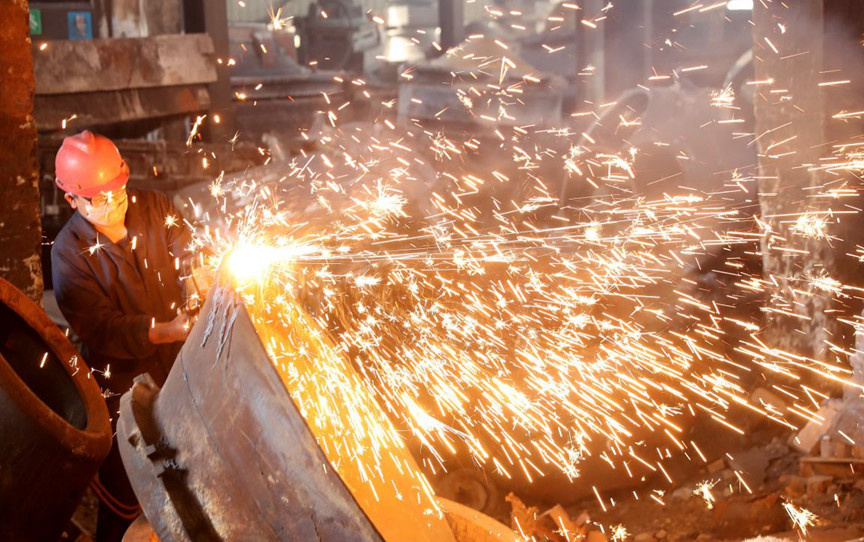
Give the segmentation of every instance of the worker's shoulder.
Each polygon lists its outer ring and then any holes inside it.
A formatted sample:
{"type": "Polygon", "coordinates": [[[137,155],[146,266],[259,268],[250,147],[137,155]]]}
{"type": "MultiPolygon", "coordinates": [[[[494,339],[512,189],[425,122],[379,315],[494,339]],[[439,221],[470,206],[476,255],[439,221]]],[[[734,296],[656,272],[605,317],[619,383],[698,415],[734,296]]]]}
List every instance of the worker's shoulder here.
{"type": "Polygon", "coordinates": [[[166,206],[170,204],[170,199],[167,195],[160,191],[151,189],[135,188],[130,188],[128,191],[129,196],[132,197],[136,204],[141,204],[145,206],[151,205],[166,206]]]}
{"type": "Polygon", "coordinates": [[[83,238],[82,225],[83,219],[76,211],[64,225],[52,243],[51,252],[52,260],[61,257],[69,259],[75,255],[80,253],[88,246],[88,242],[83,238]]]}
{"type": "Polygon", "coordinates": [[[130,198],[131,204],[137,208],[136,212],[140,216],[151,219],[163,220],[167,215],[172,213],[173,206],[170,198],[165,194],[157,190],[147,189],[131,189],[128,191],[130,198]]]}

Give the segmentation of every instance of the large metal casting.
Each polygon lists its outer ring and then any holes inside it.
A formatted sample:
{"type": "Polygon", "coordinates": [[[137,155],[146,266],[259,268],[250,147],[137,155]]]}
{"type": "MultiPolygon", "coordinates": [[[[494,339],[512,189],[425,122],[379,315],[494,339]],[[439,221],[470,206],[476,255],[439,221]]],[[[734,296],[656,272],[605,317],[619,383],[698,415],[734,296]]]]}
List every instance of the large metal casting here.
{"type": "Polygon", "coordinates": [[[308,65],[314,62],[317,68],[327,70],[343,70],[362,73],[371,51],[381,42],[377,26],[368,17],[361,6],[350,0],[318,0],[309,4],[307,16],[293,19],[301,40],[297,58],[301,65],[308,65]]]}
{"type": "Polygon", "coordinates": [[[0,278],[0,540],[56,542],[90,480],[110,450],[111,432],[107,407],[98,387],[77,351],[64,334],[39,307],[8,282],[0,278]]]}
{"type": "MultiPolygon", "coordinates": [[[[407,496],[401,500],[390,487],[372,499],[347,465],[361,462],[362,451],[342,449],[343,459],[334,462],[333,449],[323,452],[311,427],[290,396],[283,377],[264,347],[266,336],[234,292],[226,286],[215,287],[162,389],[143,376],[121,400],[118,439],[126,470],[150,524],[163,542],[180,541],[237,540],[275,541],[280,540],[359,541],[453,541],[445,519],[431,509],[420,509],[406,474],[386,471],[387,481],[407,496]]],[[[417,469],[407,449],[397,450],[405,470],[417,469]]],[[[313,351],[318,347],[310,342],[306,345],[313,351]]],[[[311,366],[299,370],[315,372],[311,366]]]]}

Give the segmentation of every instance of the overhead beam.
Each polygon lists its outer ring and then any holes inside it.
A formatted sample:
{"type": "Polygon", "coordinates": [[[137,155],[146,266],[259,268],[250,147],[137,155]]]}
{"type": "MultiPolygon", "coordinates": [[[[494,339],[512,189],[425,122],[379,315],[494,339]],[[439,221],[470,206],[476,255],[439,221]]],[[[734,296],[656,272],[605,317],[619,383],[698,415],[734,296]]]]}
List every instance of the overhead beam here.
{"type": "Polygon", "coordinates": [[[34,48],[34,65],[36,77],[36,93],[40,95],[63,94],[209,83],[217,81],[215,52],[212,40],[205,34],[180,35],[176,34],[144,38],[129,38],[71,41],[47,41],[34,48]]]}
{"type": "Polygon", "coordinates": [[[83,126],[96,126],[143,119],[160,118],[206,111],[210,108],[210,98],[206,85],[181,86],[92,92],[87,94],[37,95],[35,99],[37,128],[41,132],[60,130],[64,128],[64,122],[74,118],[74,125],[83,126]]]}

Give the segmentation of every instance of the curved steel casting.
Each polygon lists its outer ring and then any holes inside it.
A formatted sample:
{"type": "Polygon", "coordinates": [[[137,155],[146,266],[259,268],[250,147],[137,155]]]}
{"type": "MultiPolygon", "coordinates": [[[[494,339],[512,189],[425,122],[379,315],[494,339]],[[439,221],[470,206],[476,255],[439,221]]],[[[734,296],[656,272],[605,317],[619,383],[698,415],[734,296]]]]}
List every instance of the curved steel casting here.
{"type": "MultiPolygon", "coordinates": [[[[232,289],[221,285],[214,288],[161,390],[147,376],[139,377],[131,390],[122,397],[117,437],[126,470],[150,524],[162,541],[280,540],[453,542],[453,536],[442,511],[422,503],[407,471],[418,469],[404,445],[394,450],[403,473],[383,463],[379,466],[387,485],[372,496],[353,471],[363,451],[320,447],[322,428],[307,420],[292,398],[286,376],[272,360],[265,346],[270,330],[261,322],[254,321],[232,289]]],[[[316,353],[322,339],[310,330],[310,322],[294,322],[303,348],[316,353]]],[[[319,379],[314,362],[296,369],[319,379]]],[[[367,404],[373,417],[377,406],[367,404]]]]}

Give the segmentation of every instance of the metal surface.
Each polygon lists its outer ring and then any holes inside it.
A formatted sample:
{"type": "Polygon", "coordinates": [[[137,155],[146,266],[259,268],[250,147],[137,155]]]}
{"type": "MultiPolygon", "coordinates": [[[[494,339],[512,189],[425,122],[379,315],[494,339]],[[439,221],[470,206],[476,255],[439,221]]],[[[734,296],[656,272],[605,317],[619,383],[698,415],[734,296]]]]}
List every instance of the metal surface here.
{"type": "Polygon", "coordinates": [[[74,347],[41,309],[5,280],[0,279],[0,511],[0,540],[57,540],[89,482],[111,447],[111,430],[107,408],[98,387],[74,347]]]}
{"type": "MultiPolygon", "coordinates": [[[[246,308],[227,285],[215,287],[161,391],[145,376],[122,398],[117,437],[128,475],[149,521],[163,542],[195,540],[445,541],[453,539],[444,518],[421,500],[417,480],[410,475],[418,469],[406,448],[391,450],[399,465],[380,463],[382,478],[398,490],[380,486],[375,494],[362,479],[363,450],[329,447],[325,453],[319,444],[335,436],[318,418],[311,425],[301,413],[289,390],[290,378],[274,364],[265,346],[278,331],[260,322],[254,324],[246,308]]],[[[309,365],[294,364],[299,373],[321,384],[328,375],[311,359],[321,359],[326,340],[314,332],[315,325],[299,316],[290,329],[297,334],[284,340],[302,341],[297,348],[309,353],[309,365]]],[[[369,397],[363,414],[389,423],[369,397]]],[[[325,399],[314,395],[314,389],[308,398],[313,405],[325,399]]],[[[342,369],[352,371],[347,362],[342,369]]]]}

